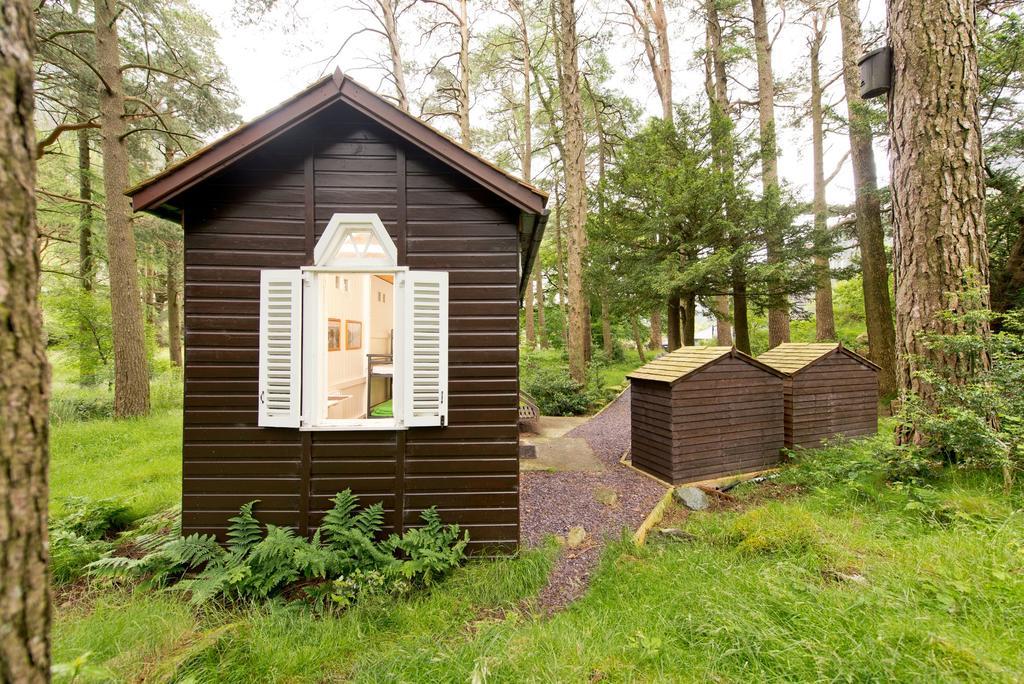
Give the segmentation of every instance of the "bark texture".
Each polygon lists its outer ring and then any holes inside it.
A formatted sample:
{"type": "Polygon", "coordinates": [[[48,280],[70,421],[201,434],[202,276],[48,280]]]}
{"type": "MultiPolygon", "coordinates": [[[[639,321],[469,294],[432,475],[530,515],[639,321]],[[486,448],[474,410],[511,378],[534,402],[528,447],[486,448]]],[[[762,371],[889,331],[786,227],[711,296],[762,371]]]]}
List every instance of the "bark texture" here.
{"type": "Polygon", "coordinates": [[[656,309],[651,313],[650,322],[650,330],[649,349],[656,351],[660,351],[662,344],[662,337],[661,314],[660,309],[656,309]]]}
{"type": "Polygon", "coordinates": [[[470,37],[468,15],[467,0],[459,0],[457,17],[460,37],[459,63],[458,117],[460,129],[461,142],[468,148],[471,144],[470,105],[470,37]]]}
{"type": "Polygon", "coordinates": [[[588,339],[587,304],[583,281],[587,244],[586,225],[587,207],[585,169],[585,146],[578,60],[578,42],[574,0],[558,0],[558,65],[560,92],[563,113],[564,165],[566,188],[565,207],[568,265],[568,351],[570,373],[575,382],[585,383],[588,339]]]}
{"type": "Polygon", "coordinates": [[[889,101],[890,158],[895,252],[898,376],[901,389],[918,393],[928,404],[936,401],[930,387],[915,376],[922,357],[961,380],[969,376],[971,360],[964,356],[929,351],[918,338],[921,332],[952,334],[962,332],[962,325],[937,317],[945,311],[962,311],[968,304],[963,292],[989,282],[981,135],[978,108],[979,93],[975,4],[967,0],[893,0],[887,9],[895,75],[889,101]]]}
{"type": "Polygon", "coordinates": [[[540,348],[546,348],[547,344],[545,329],[545,298],[542,267],[538,256],[536,263],[535,278],[535,284],[537,319],[536,337],[540,348]]]}
{"type": "Polygon", "coordinates": [[[181,337],[181,313],[179,295],[179,272],[182,262],[182,244],[177,241],[172,241],[167,245],[166,282],[166,300],[168,324],[168,344],[171,363],[175,366],[182,367],[183,363],[181,337]]]}
{"type": "MultiPolygon", "coordinates": [[[[820,53],[826,30],[826,16],[818,12],[812,18],[813,35],[809,42],[810,54],[810,75],[813,167],[813,207],[815,236],[824,245],[828,245],[827,234],[828,207],[826,197],[826,184],[824,166],[822,88],[820,77],[820,53]]],[[[836,338],[829,257],[816,254],[814,261],[818,271],[815,291],[816,341],[830,341],[836,338]]]]}
{"type": "Polygon", "coordinates": [[[862,100],[859,95],[860,78],[857,64],[863,45],[858,0],[839,0],[838,5],[842,38],[843,77],[848,111],[850,148],[855,187],[856,228],[861,258],[863,288],[870,358],[880,367],[879,379],[880,391],[884,396],[897,392],[895,331],[889,288],[889,269],[885,246],[873,148],[873,137],[862,100]]]}
{"type": "MultiPolygon", "coordinates": [[[[754,39],[758,79],[758,109],[763,195],[769,203],[777,201],[779,194],[776,123],[774,109],[775,85],[771,57],[771,40],[769,36],[767,14],[764,0],[751,0],[754,39]]],[[[769,297],[769,346],[773,347],[790,340],[789,311],[786,294],[776,293],[769,297]]],[[[770,228],[766,237],[767,258],[770,263],[781,261],[782,244],[776,228],[770,228]]]]}
{"type": "Polygon", "coordinates": [[[123,194],[129,183],[129,163],[125,144],[124,91],[120,68],[120,54],[116,20],[119,9],[114,0],[95,0],[96,67],[100,80],[98,85],[106,208],[108,259],[113,326],[115,381],[115,414],[118,418],[145,415],[149,410],[149,383],[142,313],[135,237],[131,223],[132,213],[128,198],[123,194]]]}
{"type": "Polygon", "coordinates": [[[671,56],[669,44],[669,30],[664,0],[625,0],[633,21],[634,28],[644,48],[645,53],[662,106],[662,118],[667,121],[673,121],[671,56]]]}
{"type": "Polygon", "coordinates": [[[49,682],[51,611],[47,562],[48,456],[47,406],[49,379],[38,299],[39,265],[36,244],[34,163],[36,152],[33,101],[33,10],[27,0],[6,0],[0,8],[0,206],[0,412],[0,682],[49,682]]]}
{"type": "MultiPolygon", "coordinates": [[[[77,130],[79,198],[82,202],[79,206],[79,272],[80,284],[84,292],[88,293],[93,290],[95,274],[92,227],[93,217],[93,200],[90,140],[88,128],[77,130]]],[[[91,353],[91,345],[88,341],[90,337],[91,323],[83,318],[79,324],[80,331],[78,367],[79,371],[79,383],[83,385],[93,385],[96,381],[96,366],[91,353]]]]}

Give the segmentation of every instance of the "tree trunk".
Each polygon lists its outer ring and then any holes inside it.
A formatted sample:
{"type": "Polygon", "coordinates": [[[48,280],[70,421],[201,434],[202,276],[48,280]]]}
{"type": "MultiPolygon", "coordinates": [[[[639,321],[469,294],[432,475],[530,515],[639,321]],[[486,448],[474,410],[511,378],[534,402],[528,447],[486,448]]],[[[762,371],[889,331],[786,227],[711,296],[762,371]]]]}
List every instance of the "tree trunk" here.
{"type": "Polygon", "coordinates": [[[872,133],[870,127],[869,116],[859,95],[860,76],[857,64],[862,48],[860,17],[857,0],[839,0],[838,4],[842,36],[843,76],[848,111],[850,147],[855,189],[856,227],[861,258],[862,279],[870,357],[880,368],[879,381],[880,391],[884,396],[897,392],[895,331],[889,289],[889,274],[877,185],[872,133]]]}
{"type": "Polygon", "coordinates": [[[672,73],[669,40],[669,29],[663,0],[625,0],[634,20],[635,28],[643,44],[645,52],[652,74],[662,107],[662,118],[670,123],[673,119],[672,90],[672,73]]]}
{"type": "MultiPolygon", "coordinates": [[[[931,407],[938,402],[931,387],[915,374],[929,363],[960,382],[968,379],[978,365],[988,366],[987,356],[974,360],[969,353],[955,354],[929,350],[920,338],[921,333],[956,334],[976,331],[966,324],[941,316],[951,311],[962,313],[974,304],[988,307],[987,289],[979,300],[967,291],[988,286],[989,268],[986,239],[985,194],[978,103],[979,93],[975,4],[966,0],[891,0],[888,9],[890,41],[893,51],[893,83],[889,102],[890,160],[895,251],[898,376],[901,389],[918,394],[931,407]]],[[[919,434],[902,435],[906,441],[918,441],[919,434]]],[[[978,324],[977,331],[987,335],[988,325],[978,324]]]]}
{"type": "Polygon", "coordinates": [[[566,303],[566,284],[561,208],[558,185],[555,183],[555,225],[556,247],[556,294],[558,298],[558,306],[562,320],[562,340],[564,348],[568,349],[568,328],[569,324],[566,303]]]}
{"type": "Polygon", "coordinates": [[[534,299],[532,286],[533,282],[531,277],[530,285],[527,289],[524,299],[524,332],[528,348],[532,350],[536,345],[536,339],[534,325],[534,299]]]}
{"type": "Polygon", "coordinates": [[[631,318],[631,328],[634,342],[640,363],[642,364],[646,363],[646,357],[644,349],[644,341],[637,315],[633,315],[631,318]]]}
{"type": "Polygon", "coordinates": [[[714,300],[714,313],[716,320],[716,343],[721,346],[732,346],[733,340],[731,326],[729,322],[729,299],[727,295],[717,295],[714,300]]]}
{"type": "Polygon", "coordinates": [[[181,314],[179,304],[178,272],[181,266],[181,242],[173,241],[167,245],[167,263],[166,294],[168,325],[168,341],[170,360],[174,366],[179,367],[183,365],[181,338],[181,314]]]}
{"type": "Polygon", "coordinates": [[[38,296],[40,268],[36,246],[35,199],[35,130],[33,94],[33,6],[25,0],[9,0],[3,4],[3,19],[0,23],[0,229],[0,435],[0,647],[0,681],[23,683],[50,681],[50,630],[51,616],[47,544],[48,393],[49,376],[38,296]]]}
{"type": "Polygon", "coordinates": [[[666,321],[668,328],[667,334],[668,338],[668,351],[670,352],[675,350],[682,346],[681,339],[680,298],[676,293],[668,297],[666,309],[667,309],[667,316],[666,321]]]}
{"type": "MultiPolygon", "coordinates": [[[[772,206],[779,201],[778,167],[776,125],[774,109],[775,86],[771,60],[771,49],[765,0],[751,0],[758,79],[758,106],[763,195],[767,205],[772,206]]],[[[769,346],[773,347],[790,340],[788,302],[783,292],[773,292],[769,297],[769,346]]],[[[777,226],[768,227],[766,244],[768,263],[777,263],[782,259],[781,252],[783,248],[777,226]]]]}
{"type": "Polygon", "coordinates": [[[96,67],[100,78],[99,94],[107,232],[108,260],[113,327],[115,378],[115,417],[145,416],[149,410],[149,387],[135,238],[131,223],[132,213],[128,198],[123,193],[129,183],[128,160],[125,143],[124,94],[120,65],[116,17],[120,11],[113,0],[95,0],[96,67]]]}
{"type": "Polygon", "coordinates": [[[602,342],[604,356],[606,361],[612,361],[614,356],[614,349],[613,338],[611,328],[609,297],[606,294],[601,297],[601,320],[602,342]]]}
{"type": "Polygon", "coordinates": [[[688,292],[682,300],[682,317],[683,321],[682,332],[682,346],[694,346],[695,342],[695,322],[696,306],[695,295],[688,292]]]}
{"type": "Polygon", "coordinates": [[[586,148],[584,134],[578,63],[578,46],[574,0],[559,0],[558,52],[559,56],[559,81],[563,118],[565,159],[564,164],[566,183],[566,219],[568,239],[568,299],[569,312],[568,351],[570,376],[581,385],[586,380],[587,318],[587,304],[583,280],[587,247],[586,223],[587,209],[585,160],[586,148]]]}
{"type": "Polygon", "coordinates": [[[388,44],[391,66],[391,77],[396,90],[396,97],[399,107],[406,112],[410,111],[408,93],[404,77],[404,66],[400,46],[400,36],[397,25],[396,8],[399,0],[378,0],[382,15],[382,21],[388,44]]]}
{"type": "MultiPolygon", "coordinates": [[[[725,61],[722,43],[722,30],[718,15],[717,0],[707,0],[705,4],[706,18],[705,83],[711,113],[713,157],[716,167],[731,188],[733,184],[733,149],[725,61]]],[[[735,343],[730,325],[728,295],[716,296],[715,305],[717,344],[729,347],[735,343]]],[[[728,221],[733,213],[728,202],[722,209],[728,221]]],[[[746,305],[744,300],[743,309],[745,326],[746,305]]]]}
{"type": "Polygon", "coordinates": [[[467,4],[467,0],[459,0],[459,13],[458,17],[460,37],[459,62],[459,78],[458,113],[461,141],[464,146],[468,148],[471,144],[470,109],[470,41],[467,4]]]}
{"type": "Polygon", "coordinates": [[[547,348],[545,317],[545,296],[543,284],[543,274],[539,254],[536,260],[535,281],[537,320],[537,326],[536,335],[540,348],[547,348]]]}
{"type": "MultiPolygon", "coordinates": [[[[822,90],[820,79],[820,52],[825,36],[827,16],[817,12],[813,17],[814,33],[810,42],[810,69],[813,171],[813,206],[815,237],[818,249],[823,249],[830,244],[827,233],[828,208],[826,198],[826,185],[824,169],[822,90]]],[[[828,257],[822,253],[813,257],[817,272],[815,299],[816,341],[836,340],[830,266],[828,257]]]]}
{"type": "Polygon", "coordinates": [[[659,353],[662,347],[661,311],[656,308],[651,313],[649,349],[659,353]]]}
{"type": "Polygon", "coordinates": [[[732,273],[733,290],[734,294],[733,298],[734,302],[733,319],[735,334],[735,345],[737,349],[747,354],[752,354],[749,332],[747,293],[745,269],[734,265],[732,273]]]}
{"type": "MultiPolygon", "coordinates": [[[[83,200],[79,206],[79,272],[80,284],[87,298],[94,288],[95,271],[92,240],[93,202],[90,141],[88,128],[77,130],[79,199],[83,200]]],[[[96,381],[96,364],[92,352],[93,345],[89,342],[90,336],[90,321],[80,320],[78,357],[79,385],[93,385],[96,381]]]]}

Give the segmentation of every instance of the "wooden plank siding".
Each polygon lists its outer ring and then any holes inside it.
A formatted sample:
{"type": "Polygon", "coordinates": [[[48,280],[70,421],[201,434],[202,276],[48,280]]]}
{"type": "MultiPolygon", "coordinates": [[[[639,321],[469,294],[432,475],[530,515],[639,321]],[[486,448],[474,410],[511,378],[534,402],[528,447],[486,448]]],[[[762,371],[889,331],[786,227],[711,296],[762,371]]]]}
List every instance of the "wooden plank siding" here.
{"type": "Polygon", "coordinates": [[[258,518],[309,533],[319,523],[334,493],[349,487],[366,503],[383,503],[389,532],[418,524],[420,511],[435,505],[445,521],[457,522],[470,531],[472,552],[513,550],[519,539],[518,398],[518,352],[519,212],[504,200],[407,143],[340,102],[200,184],[181,198],[185,231],[185,397],[183,465],[183,531],[224,535],[228,520],[244,502],[259,498],[258,518]],[[313,248],[334,213],[377,213],[398,247],[399,266],[450,272],[449,426],[393,431],[309,432],[257,427],[257,365],[260,268],[295,268],[312,263],[313,248]]]}
{"type": "Polygon", "coordinates": [[[631,385],[631,456],[633,465],[673,484],[681,483],[762,469],[778,462],[784,438],[782,378],[734,355],[728,355],[713,361],[675,382],[633,378],[631,385]]]}
{"type": "Polygon", "coordinates": [[[851,437],[874,434],[877,430],[878,412],[878,375],[875,369],[842,352],[831,354],[805,367],[785,380],[786,446],[790,448],[811,448],[819,446],[828,439],[840,435],[851,437]]]}

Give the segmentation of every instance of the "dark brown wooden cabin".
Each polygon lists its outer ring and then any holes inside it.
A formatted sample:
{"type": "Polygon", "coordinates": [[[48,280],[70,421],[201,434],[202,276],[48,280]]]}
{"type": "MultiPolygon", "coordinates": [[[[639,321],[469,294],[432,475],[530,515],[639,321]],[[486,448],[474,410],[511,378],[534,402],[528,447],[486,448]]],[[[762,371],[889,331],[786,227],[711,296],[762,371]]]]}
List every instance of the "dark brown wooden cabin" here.
{"type": "Polygon", "coordinates": [[[512,551],[519,542],[518,393],[518,309],[546,221],[545,193],[497,168],[338,72],[128,192],[136,209],[181,222],[185,232],[184,322],[185,343],[182,532],[222,534],[240,505],[258,498],[258,518],[311,534],[336,493],[350,487],[366,505],[382,501],[390,531],[417,524],[421,510],[436,505],[444,520],[468,528],[474,552],[512,551]],[[304,362],[310,348],[288,347],[284,364],[275,366],[274,341],[282,333],[303,332],[304,344],[328,351],[359,349],[362,322],[327,320],[330,330],[310,343],[308,281],[330,271],[330,250],[343,255],[345,232],[351,217],[368,217],[349,237],[370,240],[378,257],[394,261],[374,279],[379,303],[390,285],[394,290],[414,316],[447,310],[426,328],[402,330],[395,313],[390,352],[372,360],[371,373],[393,373],[386,383],[366,381],[365,394],[393,392],[390,421],[378,430],[369,411],[343,428],[330,428],[330,411],[343,404],[358,414],[361,400],[329,389],[322,424],[310,427],[309,385],[295,385],[296,377],[307,380],[304,362]],[[286,308],[285,318],[275,318],[275,301],[286,308]],[[408,371],[406,391],[394,374],[408,371]],[[431,348],[421,357],[421,342],[431,348]]]}
{"type": "Polygon", "coordinates": [[[814,448],[833,436],[842,435],[850,437],[877,433],[879,390],[878,391],[878,365],[836,343],[785,343],[761,354],[758,360],[786,374],[784,385],[785,431],[785,447],[790,448],[803,447],[814,448]]]}
{"type": "Polygon", "coordinates": [[[628,375],[631,382],[631,459],[634,466],[674,485],[764,469],[777,463],[783,443],[782,373],[733,348],[727,347],[684,347],[659,358],[628,375]]]}

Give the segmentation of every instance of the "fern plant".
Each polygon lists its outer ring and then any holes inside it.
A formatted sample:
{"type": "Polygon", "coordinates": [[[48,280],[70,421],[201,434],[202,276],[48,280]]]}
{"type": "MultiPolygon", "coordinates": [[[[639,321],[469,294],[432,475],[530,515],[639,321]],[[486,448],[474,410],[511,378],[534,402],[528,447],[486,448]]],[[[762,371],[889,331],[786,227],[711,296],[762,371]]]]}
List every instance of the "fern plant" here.
{"type": "Polygon", "coordinates": [[[402,594],[415,584],[430,585],[461,562],[469,537],[456,525],[444,525],[435,508],[422,512],[423,526],[378,542],[384,521],[384,510],[380,502],[361,509],[353,492],[346,490],[332,498],[333,506],[310,540],[299,537],[291,529],[269,524],[263,527],[254,514],[255,501],[242,505],[238,515],[230,519],[225,550],[211,534],[172,538],[141,559],[110,557],[97,560],[89,565],[92,575],[127,578],[143,578],[152,587],[176,583],[178,589],[189,593],[191,602],[198,604],[215,599],[266,599],[301,581],[326,583],[328,590],[306,592],[344,607],[359,597],[402,594]]]}

